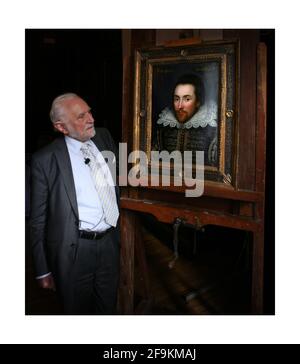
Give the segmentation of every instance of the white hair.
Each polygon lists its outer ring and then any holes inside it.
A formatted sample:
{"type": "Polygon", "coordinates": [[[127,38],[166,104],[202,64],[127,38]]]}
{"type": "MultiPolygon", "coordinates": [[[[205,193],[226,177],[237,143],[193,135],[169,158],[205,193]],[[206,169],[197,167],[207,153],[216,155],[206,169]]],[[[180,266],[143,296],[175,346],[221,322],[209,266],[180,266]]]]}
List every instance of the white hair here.
{"type": "Polygon", "coordinates": [[[59,120],[62,116],[62,110],[63,108],[61,104],[63,100],[74,98],[79,98],[79,96],[77,94],[73,93],[66,93],[58,96],[53,100],[50,112],[50,118],[53,124],[59,120]]]}

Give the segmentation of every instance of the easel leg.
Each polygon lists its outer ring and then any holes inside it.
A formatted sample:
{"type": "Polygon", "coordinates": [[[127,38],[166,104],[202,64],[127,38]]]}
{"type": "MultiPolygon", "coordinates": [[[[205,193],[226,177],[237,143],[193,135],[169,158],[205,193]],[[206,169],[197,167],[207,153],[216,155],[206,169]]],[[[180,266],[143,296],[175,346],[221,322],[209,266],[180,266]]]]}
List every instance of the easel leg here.
{"type": "Polygon", "coordinates": [[[121,314],[133,314],[134,308],[134,255],[135,233],[135,213],[123,208],[121,216],[121,240],[120,263],[120,283],[119,288],[118,311],[121,314]]]}
{"type": "Polygon", "coordinates": [[[253,246],[252,269],[252,295],[251,310],[253,314],[263,314],[263,297],[264,265],[264,230],[257,232],[253,232],[253,246]]]}
{"type": "Polygon", "coordinates": [[[137,305],[135,309],[135,314],[147,314],[151,309],[153,302],[150,285],[149,271],[147,262],[145,248],[145,244],[143,238],[141,227],[142,225],[139,216],[136,216],[135,241],[135,248],[136,264],[138,267],[141,292],[142,296],[141,301],[137,305]]]}

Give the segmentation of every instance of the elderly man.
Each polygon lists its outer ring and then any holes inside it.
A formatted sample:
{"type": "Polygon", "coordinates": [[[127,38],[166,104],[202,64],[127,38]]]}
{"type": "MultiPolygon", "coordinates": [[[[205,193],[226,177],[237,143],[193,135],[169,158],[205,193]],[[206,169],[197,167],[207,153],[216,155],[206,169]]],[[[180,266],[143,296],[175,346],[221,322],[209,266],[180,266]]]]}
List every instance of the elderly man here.
{"type": "Polygon", "coordinates": [[[156,149],[168,151],[170,153],[175,150],[182,151],[204,151],[204,160],[206,165],[216,165],[217,161],[217,106],[214,102],[204,103],[203,91],[203,87],[201,87],[199,78],[192,74],[186,74],[179,79],[176,84],[172,95],[173,99],[173,105],[172,109],[166,108],[160,113],[157,123],[156,149]]]}
{"type": "Polygon", "coordinates": [[[57,290],[62,300],[66,314],[115,314],[119,274],[119,230],[118,223],[119,213],[118,202],[119,192],[113,181],[113,176],[103,156],[104,151],[116,152],[115,146],[108,130],[102,128],[95,130],[93,117],[89,106],[84,100],[75,94],[69,93],[57,97],[52,104],[50,115],[54,128],[63,135],[32,156],[31,169],[31,205],[30,228],[37,282],[43,288],[57,290]]]}

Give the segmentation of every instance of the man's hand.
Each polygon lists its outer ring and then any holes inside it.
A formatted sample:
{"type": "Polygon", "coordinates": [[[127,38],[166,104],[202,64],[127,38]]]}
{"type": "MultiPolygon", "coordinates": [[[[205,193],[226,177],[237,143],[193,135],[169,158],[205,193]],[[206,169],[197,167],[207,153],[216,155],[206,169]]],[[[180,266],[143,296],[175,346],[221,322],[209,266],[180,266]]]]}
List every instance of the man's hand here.
{"type": "Polygon", "coordinates": [[[55,291],[56,291],[56,289],[54,281],[52,274],[49,275],[43,278],[37,279],[37,280],[39,287],[43,288],[44,289],[49,289],[55,291]]]}

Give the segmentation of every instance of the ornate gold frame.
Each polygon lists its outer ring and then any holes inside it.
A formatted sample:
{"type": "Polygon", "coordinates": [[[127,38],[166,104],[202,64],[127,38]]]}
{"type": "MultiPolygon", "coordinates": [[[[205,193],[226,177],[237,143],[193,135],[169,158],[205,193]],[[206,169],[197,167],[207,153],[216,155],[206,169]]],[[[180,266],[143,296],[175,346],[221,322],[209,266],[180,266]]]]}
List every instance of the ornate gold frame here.
{"type": "Polygon", "coordinates": [[[236,163],[234,153],[236,149],[235,132],[234,133],[237,114],[237,101],[236,103],[237,91],[236,87],[238,76],[238,44],[235,42],[225,42],[221,43],[210,42],[196,46],[182,46],[165,48],[159,47],[137,50],[135,57],[135,79],[134,102],[133,139],[133,150],[141,150],[141,137],[144,141],[142,149],[146,152],[149,161],[151,152],[152,140],[152,99],[153,77],[153,66],[166,65],[170,65],[185,61],[189,64],[197,63],[205,61],[217,61],[220,65],[219,100],[218,127],[219,131],[218,135],[219,163],[217,167],[209,166],[205,166],[205,171],[219,176],[218,181],[214,180],[213,182],[219,182],[228,186],[233,186],[235,172],[234,170],[236,163]],[[226,140],[226,125],[228,121],[232,123],[231,132],[231,140],[226,140]],[[231,82],[230,86],[232,102],[228,106],[228,82],[231,82]],[[230,143],[230,148],[232,155],[228,157],[226,150],[226,143],[230,143]],[[141,119],[145,119],[145,130],[141,133],[142,124],[141,119]],[[226,163],[232,165],[230,171],[226,170],[226,163]],[[145,107],[141,109],[141,102],[143,98],[145,107]]]}

